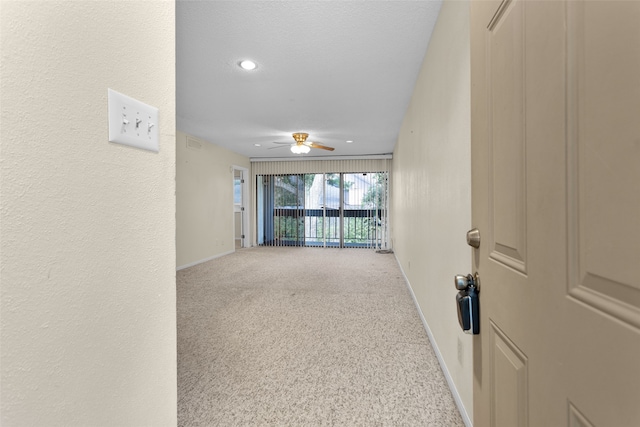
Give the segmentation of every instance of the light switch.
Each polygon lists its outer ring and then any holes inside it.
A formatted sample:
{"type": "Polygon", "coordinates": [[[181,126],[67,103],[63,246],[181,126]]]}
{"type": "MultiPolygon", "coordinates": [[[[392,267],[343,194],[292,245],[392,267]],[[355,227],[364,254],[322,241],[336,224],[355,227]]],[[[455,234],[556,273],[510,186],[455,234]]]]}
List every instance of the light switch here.
{"type": "Polygon", "coordinates": [[[143,103],[137,100],[108,88],[109,141],[156,152],[159,152],[158,123],[158,109],[143,103]]]}

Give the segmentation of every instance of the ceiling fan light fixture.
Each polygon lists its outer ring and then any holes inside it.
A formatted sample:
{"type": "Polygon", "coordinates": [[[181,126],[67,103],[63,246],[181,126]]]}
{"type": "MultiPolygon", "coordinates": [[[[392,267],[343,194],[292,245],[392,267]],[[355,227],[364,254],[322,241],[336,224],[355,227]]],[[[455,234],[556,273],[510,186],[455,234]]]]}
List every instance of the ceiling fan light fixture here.
{"type": "Polygon", "coordinates": [[[297,133],[293,133],[292,135],[294,139],[297,143],[304,143],[308,137],[308,134],[306,133],[299,132],[297,133]]]}
{"type": "Polygon", "coordinates": [[[291,151],[295,154],[305,154],[309,152],[311,148],[305,145],[297,145],[297,144],[291,146],[291,151]]]}

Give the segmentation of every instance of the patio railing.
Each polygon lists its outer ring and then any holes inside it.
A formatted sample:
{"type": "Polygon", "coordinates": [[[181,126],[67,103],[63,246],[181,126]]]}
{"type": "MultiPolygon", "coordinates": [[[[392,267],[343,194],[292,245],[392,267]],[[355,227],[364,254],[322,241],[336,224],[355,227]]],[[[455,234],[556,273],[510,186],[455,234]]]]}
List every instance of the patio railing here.
{"type": "MultiPolygon", "coordinates": [[[[336,209],[312,209],[276,208],[273,214],[273,236],[265,236],[265,245],[326,246],[340,246],[341,232],[341,225],[340,211],[336,209]]],[[[345,209],[343,213],[343,247],[380,247],[382,238],[381,228],[382,222],[382,209],[345,209]]]]}

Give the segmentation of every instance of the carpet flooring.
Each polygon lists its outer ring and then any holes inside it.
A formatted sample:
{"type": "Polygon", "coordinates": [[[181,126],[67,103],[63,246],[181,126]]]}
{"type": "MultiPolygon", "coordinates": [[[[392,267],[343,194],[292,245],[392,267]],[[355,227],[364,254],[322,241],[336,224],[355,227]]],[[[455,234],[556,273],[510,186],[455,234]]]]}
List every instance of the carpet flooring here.
{"type": "Polygon", "coordinates": [[[290,248],[259,247],[239,250],[235,253],[177,272],[178,356],[178,425],[185,426],[464,426],[393,254],[381,254],[361,249],[290,248]]]}

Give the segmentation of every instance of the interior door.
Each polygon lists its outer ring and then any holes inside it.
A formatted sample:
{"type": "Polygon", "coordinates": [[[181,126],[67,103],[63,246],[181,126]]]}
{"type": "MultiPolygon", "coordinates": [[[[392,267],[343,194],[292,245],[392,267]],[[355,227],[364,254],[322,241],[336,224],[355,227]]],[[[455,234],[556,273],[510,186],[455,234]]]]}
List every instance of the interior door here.
{"type": "Polygon", "coordinates": [[[471,40],[473,225],[481,231],[481,246],[473,251],[473,265],[480,277],[480,334],[474,337],[474,426],[640,426],[640,213],[640,1],[470,1],[471,40]]]}
{"type": "Polygon", "coordinates": [[[235,248],[237,249],[245,247],[245,202],[244,204],[245,196],[245,182],[243,170],[234,168],[234,226],[235,248]]]}

